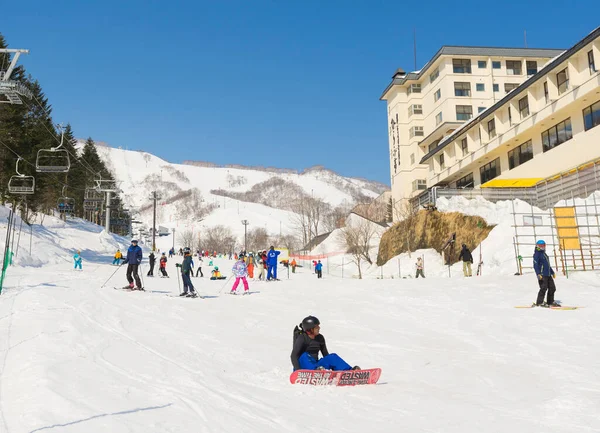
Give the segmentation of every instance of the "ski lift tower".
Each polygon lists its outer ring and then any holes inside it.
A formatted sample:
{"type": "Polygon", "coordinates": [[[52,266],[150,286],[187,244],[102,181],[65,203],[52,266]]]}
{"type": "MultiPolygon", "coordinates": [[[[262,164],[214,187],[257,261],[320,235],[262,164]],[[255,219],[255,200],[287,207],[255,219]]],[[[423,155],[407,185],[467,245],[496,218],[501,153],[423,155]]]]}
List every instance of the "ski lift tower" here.
{"type": "Polygon", "coordinates": [[[18,104],[22,104],[21,96],[31,99],[33,96],[32,92],[26,87],[19,82],[10,80],[11,75],[21,54],[28,54],[30,50],[20,49],[0,49],[0,53],[13,53],[14,55],[7,70],[5,71],[0,70],[0,95],[2,95],[6,98],[0,98],[0,103],[18,104]]]}
{"type": "Polygon", "coordinates": [[[110,232],[111,200],[111,193],[117,193],[121,191],[119,187],[120,182],[112,180],[104,180],[100,178],[95,181],[97,185],[96,189],[98,192],[102,192],[106,194],[105,205],[105,228],[107,232],[110,232]]]}

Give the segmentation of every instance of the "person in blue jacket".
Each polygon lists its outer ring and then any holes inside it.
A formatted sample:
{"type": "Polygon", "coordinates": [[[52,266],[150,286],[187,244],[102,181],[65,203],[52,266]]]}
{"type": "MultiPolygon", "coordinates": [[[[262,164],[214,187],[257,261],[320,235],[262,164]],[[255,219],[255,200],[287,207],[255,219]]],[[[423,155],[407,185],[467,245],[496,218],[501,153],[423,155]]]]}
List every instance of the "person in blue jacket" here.
{"type": "Polygon", "coordinates": [[[540,306],[559,306],[554,300],[554,296],[556,289],[554,282],[555,274],[550,264],[549,258],[545,251],[546,247],[546,244],[544,240],[537,240],[533,260],[533,264],[536,275],[538,279],[539,287],[539,291],[535,305],[540,306]],[[544,305],[544,298],[547,291],[547,301],[544,305]]]}
{"type": "Polygon", "coordinates": [[[82,258],[80,254],[80,251],[77,251],[73,258],[74,260],[74,269],[80,268],[78,269],[82,270],[82,258]]]}
{"type": "Polygon", "coordinates": [[[277,280],[277,271],[278,257],[281,251],[276,251],[272,245],[267,255],[267,264],[268,268],[267,277],[267,281],[273,280],[277,280]]]}
{"type": "Polygon", "coordinates": [[[315,269],[317,276],[317,278],[322,278],[322,268],[323,266],[320,260],[318,260],[318,262],[316,266],[315,265],[315,269]]]}
{"type": "Polygon", "coordinates": [[[134,290],[134,277],[136,285],[135,290],[143,290],[143,289],[138,272],[139,265],[141,264],[142,258],[142,249],[138,245],[138,241],[134,238],[131,242],[131,246],[128,248],[127,255],[123,263],[128,265],[127,270],[126,276],[129,283],[129,289],[134,290]]]}

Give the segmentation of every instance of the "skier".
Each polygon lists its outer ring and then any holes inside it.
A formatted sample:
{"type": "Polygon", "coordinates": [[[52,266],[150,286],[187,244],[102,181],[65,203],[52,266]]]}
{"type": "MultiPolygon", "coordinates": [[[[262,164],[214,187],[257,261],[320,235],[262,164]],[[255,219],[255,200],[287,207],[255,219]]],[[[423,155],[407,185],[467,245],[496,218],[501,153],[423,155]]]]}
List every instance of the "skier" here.
{"type": "Polygon", "coordinates": [[[74,269],[77,269],[82,270],[82,258],[80,254],[80,253],[79,249],[73,257],[74,261],[74,269]]]}
{"type": "Polygon", "coordinates": [[[317,274],[317,278],[322,278],[322,266],[323,266],[320,260],[319,259],[315,268],[317,274]]]}
{"type": "Polygon", "coordinates": [[[295,259],[296,258],[293,258],[291,263],[292,273],[295,273],[296,271],[297,263],[295,259]]]}
{"type": "Polygon", "coordinates": [[[150,268],[146,276],[153,277],[153,269],[155,265],[156,258],[154,252],[152,251],[149,256],[149,266],[150,268]]]}
{"type": "Polygon", "coordinates": [[[122,254],[120,251],[120,249],[118,249],[114,256],[113,265],[120,265],[120,261],[122,258],[122,254]]]}
{"type": "Polygon", "coordinates": [[[191,250],[187,247],[182,250],[184,254],[183,264],[177,264],[176,266],[181,268],[182,280],[184,289],[180,296],[191,297],[197,297],[197,294],[191,281],[190,274],[193,273],[192,267],[193,267],[192,257],[190,251],[191,250]]]}
{"type": "Polygon", "coordinates": [[[134,290],[134,277],[136,285],[135,290],[143,290],[143,289],[138,272],[138,268],[142,260],[142,249],[138,246],[138,242],[136,239],[132,239],[130,248],[128,248],[127,255],[123,263],[124,264],[128,264],[126,276],[129,283],[128,289],[134,290]]]}
{"type": "Polygon", "coordinates": [[[533,260],[534,269],[538,279],[539,286],[539,290],[535,306],[561,306],[553,300],[556,289],[554,281],[555,275],[554,271],[550,265],[549,258],[545,251],[546,247],[546,244],[544,240],[537,240],[533,260]],[[547,290],[547,300],[546,304],[543,303],[547,290]]]}
{"type": "Polygon", "coordinates": [[[268,255],[267,263],[268,267],[267,277],[267,281],[273,280],[277,280],[277,269],[278,257],[280,253],[279,251],[275,251],[274,246],[271,246],[268,255]]]}
{"type": "Polygon", "coordinates": [[[466,244],[462,244],[462,249],[459,255],[458,260],[462,259],[463,263],[463,272],[465,277],[471,277],[472,275],[472,270],[471,266],[473,262],[473,258],[471,253],[469,249],[467,248],[466,244]]]}
{"type": "Polygon", "coordinates": [[[255,259],[254,258],[253,253],[249,253],[246,263],[247,263],[248,275],[248,277],[253,279],[254,277],[254,270],[255,266],[254,263],[255,259]]]}
{"type": "Polygon", "coordinates": [[[259,281],[263,279],[264,271],[264,266],[262,258],[262,255],[259,253],[257,256],[257,270],[258,274],[257,278],[259,281]]]}
{"type": "Polygon", "coordinates": [[[352,367],[345,361],[335,353],[329,354],[324,337],[320,333],[320,322],[315,316],[308,316],[302,320],[300,327],[296,327],[294,331],[294,340],[293,349],[291,355],[291,360],[294,370],[302,369],[309,370],[319,370],[323,369],[332,370],[360,370],[359,366],[352,367]],[[323,354],[323,358],[319,359],[319,352],[323,354]]]}
{"type": "Polygon", "coordinates": [[[198,258],[198,267],[196,273],[196,277],[198,277],[198,272],[200,275],[200,277],[203,277],[202,268],[203,260],[201,255],[199,255],[198,258]]]}
{"type": "Polygon", "coordinates": [[[168,277],[168,275],[166,271],[167,258],[165,253],[163,252],[160,259],[159,264],[159,269],[163,277],[168,277]]]}
{"type": "Polygon", "coordinates": [[[233,274],[236,279],[230,292],[230,294],[237,294],[237,288],[241,279],[244,286],[244,294],[249,293],[249,288],[247,279],[248,273],[248,269],[246,264],[243,260],[245,256],[240,253],[238,261],[234,265],[232,269],[233,274]]]}
{"type": "Polygon", "coordinates": [[[425,278],[424,274],[424,270],[422,258],[420,257],[417,258],[416,267],[416,274],[415,278],[418,278],[420,274],[421,278],[425,278]]]}

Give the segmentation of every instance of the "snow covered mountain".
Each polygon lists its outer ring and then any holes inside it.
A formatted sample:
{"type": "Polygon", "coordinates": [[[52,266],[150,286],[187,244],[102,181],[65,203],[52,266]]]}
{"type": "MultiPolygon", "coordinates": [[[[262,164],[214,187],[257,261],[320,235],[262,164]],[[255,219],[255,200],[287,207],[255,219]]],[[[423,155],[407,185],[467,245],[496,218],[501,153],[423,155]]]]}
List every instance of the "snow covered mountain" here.
{"type": "Polygon", "coordinates": [[[134,217],[150,226],[152,219],[151,193],[156,190],[161,196],[157,213],[157,224],[170,228],[192,228],[199,230],[217,225],[224,225],[231,228],[235,236],[242,237],[245,229],[240,220],[249,220],[248,230],[254,227],[264,227],[270,235],[283,235],[295,233],[295,228],[291,219],[294,200],[303,196],[323,200],[333,208],[341,206],[349,211],[357,202],[372,200],[389,188],[382,184],[362,179],[344,177],[322,167],[315,167],[300,173],[291,170],[271,168],[231,166],[220,167],[207,163],[189,161],[184,164],[173,164],[146,152],[125,150],[97,144],[98,154],[120,182],[124,202],[133,211],[134,217]]]}

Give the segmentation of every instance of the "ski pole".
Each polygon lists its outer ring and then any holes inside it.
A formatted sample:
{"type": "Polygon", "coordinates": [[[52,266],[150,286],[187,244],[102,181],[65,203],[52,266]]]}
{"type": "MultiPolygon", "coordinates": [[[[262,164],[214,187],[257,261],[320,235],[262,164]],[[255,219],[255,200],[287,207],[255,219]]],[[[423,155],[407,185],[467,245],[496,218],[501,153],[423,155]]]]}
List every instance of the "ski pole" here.
{"type": "Polygon", "coordinates": [[[118,267],[104,283],[101,287],[102,288],[107,284],[109,280],[113,277],[123,264],[119,265],[118,267]]]}
{"type": "Polygon", "coordinates": [[[181,293],[181,287],[179,273],[178,269],[176,269],[177,276],[178,282],[178,288],[180,295],[181,293]]]}
{"type": "Polygon", "coordinates": [[[139,274],[141,279],[142,285],[142,287],[145,287],[145,283],[144,283],[142,267],[142,266],[140,262],[139,269],[139,274]]]}
{"type": "Polygon", "coordinates": [[[226,287],[233,276],[233,273],[222,286],[219,291],[218,294],[220,295],[223,289],[226,287]]]}

